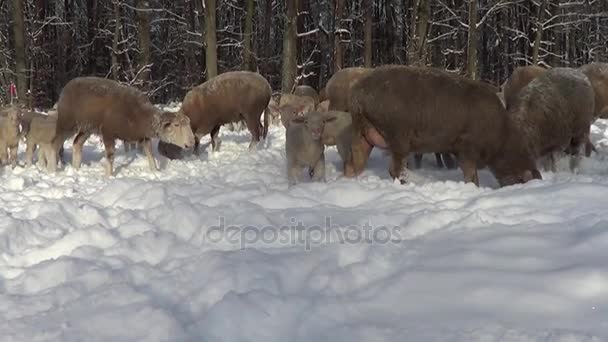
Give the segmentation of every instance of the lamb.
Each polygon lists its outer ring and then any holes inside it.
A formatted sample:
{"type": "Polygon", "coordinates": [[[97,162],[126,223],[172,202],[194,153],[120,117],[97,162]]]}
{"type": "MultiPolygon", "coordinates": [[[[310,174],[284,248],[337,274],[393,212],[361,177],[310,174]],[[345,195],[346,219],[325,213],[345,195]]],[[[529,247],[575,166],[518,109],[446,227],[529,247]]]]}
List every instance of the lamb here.
{"type": "Polygon", "coordinates": [[[325,166],[323,137],[324,127],[326,124],[335,121],[335,117],[327,117],[318,112],[311,112],[303,116],[293,118],[286,132],[286,143],[285,147],[287,160],[287,170],[289,186],[297,184],[302,178],[302,168],[307,167],[312,177],[313,181],[325,181],[325,166]]]}
{"type": "Polygon", "coordinates": [[[519,130],[520,134],[511,138],[524,141],[529,152],[535,158],[549,157],[551,161],[551,169],[555,172],[555,161],[553,155],[570,149],[573,155],[571,161],[570,166],[573,171],[578,167],[582,150],[589,138],[590,126],[594,119],[595,97],[592,85],[586,75],[579,70],[568,68],[552,68],[536,78],[523,88],[515,105],[510,108],[508,114],[519,130]]]}
{"type": "Polygon", "coordinates": [[[12,168],[16,167],[17,163],[17,155],[20,136],[20,113],[21,109],[13,105],[0,109],[0,165],[6,165],[10,163],[12,168]]]}
{"type": "Polygon", "coordinates": [[[319,103],[319,95],[315,89],[310,86],[306,85],[302,85],[298,86],[294,89],[293,94],[299,96],[303,97],[305,96],[309,97],[313,99],[316,105],[320,104],[319,103]]]}
{"type": "Polygon", "coordinates": [[[315,109],[316,105],[314,101],[311,97],[305,96],[300,96],[292,94],[282,94],[279,103],[278,107],[273,107],[272,109],[280,113],[280,118],[281,122],[285,128],[288,128],[293,118],[301,116],[315,109]]]}
{"type": "Polygon", "coordinates": [[[53,115],[48,115],[32,112],[28,112],[24,117],[24,135],[26,139],[26,167],[32,166],[33,154],[38,146],[38,162],[41,167],[45,167],[50,172],[56,172],[57,158],[58,151],[54,148],[53,141],[56,131],[57,116],[53,115]]]}
{"type": "Polygon", "coordinates": [[[157,137],[166,142],[172,143],[184,148],[191,148],[194,144],[194,136],[190,127],[190,121],[188,117],[180,113],[163,113],[152,104],[146,95],[136,89],[111,80],[95,77],[78,77],[68,82],[61,92],[57,108],[58,115],[56,135],[53,141],[54,147],[62,146],[66,139],[76,133],[74,140],[72,165],[75,169],[79,169],[82,157],[82,150],[84,143],[89,136],[94,133],[100,134],[104,144],[106,161],[105,170],[105,175],[110,177],[113,173],[113,163],[116,138],[130,142],[136,141],[142,143],[143,149],[148,159],[149,166],[153,170],[157,169],[156,163],[152,153],[151,139],[157,137]]]}
{"type": "Polygon", "coordinates": [[[356,176],[362,172],[373,146],[388,148],[391,154],[390,176],[404,183],[407,176],[404,170],[404,160],[411,151],[422,153],[443,151],[456,154],[466,181],[480,185],[476,168],[488,165],[502,186],[542,177],[536,168],[534,159],[526,150],[524,144],[514,138],[507,147],[505,141],[509,135],[517,135],[504,107],[496,95],[494,87],[437,69],[402,66],[384,66],[374,69],[352,86],[349,107],[353,122],[353,140],[350,159],[343,173],[348,177],[356,176]],[[510,163],[501,163],[502,158],[508,158],[510,163]]]}
{"type": "Polygon", "coordinates": [[[252,136],[249,150],[253,149],[260,140],[260,137],[266,138],[269,122],[269,114],[267,109],[271,98],[271,88],[267,80],[258,73],[246,71],[235,71],[221,74],[192,89],[186,94],[179,112],[190,118],[191,129],[195,134],[195,142],[194,153],[199,155],[200,136],[210,134],[213,151],[219,151],[221,142],[218,137],[221,126],[225,124],[244,120],[252,136]],[[264,112],[264,124],[260,125],[260,117],[264,112]]]}

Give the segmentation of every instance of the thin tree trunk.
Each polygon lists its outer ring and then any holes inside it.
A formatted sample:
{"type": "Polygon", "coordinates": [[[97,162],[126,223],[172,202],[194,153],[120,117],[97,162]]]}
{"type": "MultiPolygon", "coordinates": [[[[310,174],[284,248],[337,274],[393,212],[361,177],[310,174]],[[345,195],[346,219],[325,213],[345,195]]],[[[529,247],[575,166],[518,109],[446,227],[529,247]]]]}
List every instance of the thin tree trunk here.
{"type": "Polygon", "coordinates": [[[415,28],[410,44],[408,45],[409,63],[413,65],[425,65],[426,53],[426,46],[428,26],[430,15],[430,2],[427,0],[417,0],[415,3],[415,17],[412,23],[415,28]]]}
{"type": "Polygon", "coordinates": [[[469,25],[467,45],[467,76],[472,79],[477,79],[477,50],[478,46],[477,21],[478,16],[477,9],[478,11],[477,2],[479,0],[469,0],[469,25]]]}
{"type": "Polygon", "coordinates": [[[206,53],[206,58],[207,80],[208,80],[214,77],[218,74],[217,57],[216,22],[216,0],[204,0],[206,9],[205,16],[205,31],[206,53]]]}
{"type": "Polygon", "coordinates": [[[23,10],[23,0],[13,0],[13,15],[14,23],[13,27],[14,37],[15,59],[15,71],[17,75],[17,80],[16,85],[18,97],[21,103],[26,103],[26,92],[28,87],[26,73],[25,41],[24,13],[23,10]]]}
{"type": "MultiPolygon", "coordinates": [[[[243,64],[242,69],[247,70],[253,70],[251,61],[252,53],[252,40],[253,24],[254,4],[254,0],[247,0],[246,16],[245,25],[244,39],[243,64]]],[[[269,21],[270,17],[265,20],[269,21]]]]}
{"type": "Polygon", "coordinates": [[[297,34],[296,30],[297,24],[297,5],[296,0],[286,0],[286,23],[283,40],[283,54],[282,77],[281,89],[283,93],[290,93],[294,85],[297,71],[297,50],[296,52],[297,34]]]}
{"type": "Polygon", "coordinates": [[[334,72],[335,72],[343,68],[343,49],[341,41],[342,39],[341,37],[342,21],[344,9],[344,0],[335,0],[335,9],[334,13],[335,17],[335,22],[334,51],[334,72]]]}
{"type": "Polygon", "coordinates": [[[120,5],[119,0],[114,0],[114,19],[115,23],[113,40],[112,45],[112,56],[111,54],[112,68],[111,66],[113,80],[119,81],[119,72],[118,51],[118,47],[120,36],[121,27],[120,16],[120,5]]]}
{"type": "Polygon", "coordinates": [[[533,48],[532,60],[534,65],[538,65],[539,59],[539,53],[540,47],[543,31],[543,26],[544,18],[547,2],[547,0],[541,0],[537,17],[537,30],[534,43],[533,48]]]}
{"type": "Polygon", "coordinates": [[[393,48],[394,62],[397,64],[404,64],[406,60],[404,54],[404,29],[405,31],[404,14],[402,0],[392,0],[393,15],[395,22],[395,40],[393,44],[393,48]]]}
{"type": "Polygon", "coordinates": [[[365,53],[364,60],[364,66],[370,68],[373,66],[372,59],[372,31],[373,9],[373,0],[364,0],[364,15],[365,19],[364,30],[364,49],[365,53]]]}
{"type": "Polygon", "coordinates": [[[137,23],[139,52],[138,61],[138,80],[142,82],[142,88],[147,90],[149,88],[151,55],[150,48],[151,43],[150,36],[150,21],[148,13],[148,0],[137,0],[137,23]]]}

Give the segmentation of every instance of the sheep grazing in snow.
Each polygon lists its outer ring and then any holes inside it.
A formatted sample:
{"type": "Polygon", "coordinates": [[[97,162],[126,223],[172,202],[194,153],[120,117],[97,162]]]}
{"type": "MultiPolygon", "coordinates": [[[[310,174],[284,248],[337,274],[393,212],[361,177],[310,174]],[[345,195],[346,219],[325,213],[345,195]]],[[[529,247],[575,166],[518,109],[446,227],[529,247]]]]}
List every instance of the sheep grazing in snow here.
{"type": "Polygon", "coordinates": [[[23,127],[23,134],[26,140],[26,166],[32,166],[34,152],[38,149],[38,162],[40,166],[45,168],[50,172],[56,171],[58,152],[53,144],[53,140],[56,134],[57,115],[46,115],[34,112],[27,112],[22,116],[23,127]]]}
{"type": "Polygon", "coordinates": [[[92,133],[100,134],[105,146],[105,155],[106,159],[105,174],[109,177],[113,172],[113,164],[115,145],[115,140],[120,139],[129,142],[137,141],[142,143],[144,151],[147,156],[150,168],[155,171],[157,167],[152,153],[151,138],[157,137],[164,141],[172,143],[184,148],[191,148],[194,144],[194,138],[190,125],[189,118],[179,113],[163,113],[152,104],[146,95],[134,88],[120,84],[111,80],[95,77],[79,77],[68,82],[62,91],[58,103],[57,110],[58,114],[56,135],[52,143],[60,147],[66,139],[76,133],[74,140],[72,164],[77,170],[81,164],[83,144],[92,133]]]}

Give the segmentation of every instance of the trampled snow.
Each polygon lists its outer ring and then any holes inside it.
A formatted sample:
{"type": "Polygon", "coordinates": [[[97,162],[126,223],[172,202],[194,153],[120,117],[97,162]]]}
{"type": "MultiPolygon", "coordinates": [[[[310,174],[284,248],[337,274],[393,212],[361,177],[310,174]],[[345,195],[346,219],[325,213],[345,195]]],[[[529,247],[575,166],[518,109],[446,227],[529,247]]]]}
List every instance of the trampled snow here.
{"type": "Polygon", "coordinates": [[[579,174],[571,174],[564,159],[557,173],[543,173],[544,180],[500,189],[489,172],[481,171],[481,187],[463,183],[460,170],[438,170],[431,155],[425,157],[422,169],[410,171],[408,185],[394,184],[387,174],[388,157],[375,150],[365,173],[357,179],[344,179],[336,148],[328,148],[327,184],[305,182],[290,189],[286,184],[283,129],[275,126],[256,152],[248,152],[249,132],[222,131],[222,151],[174,161],[159,157],[161,171],[151,172],[143,155],[118,149],[115,164],[117,176],[104,178],[101,141],[93,136],[84,147],[84,166],[78,172],[67,166],[53,176],[35,168],[0,169],[0,341],[509,341],[608,341],[608,122],[599,120],[591,131],[599,152],[584,160],[579,174]]]}

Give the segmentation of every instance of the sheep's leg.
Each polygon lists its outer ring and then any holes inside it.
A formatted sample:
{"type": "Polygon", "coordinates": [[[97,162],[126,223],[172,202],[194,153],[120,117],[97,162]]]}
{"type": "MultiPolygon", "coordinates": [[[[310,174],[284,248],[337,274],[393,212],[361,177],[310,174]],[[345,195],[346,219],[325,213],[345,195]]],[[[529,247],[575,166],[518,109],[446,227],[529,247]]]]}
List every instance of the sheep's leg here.
{"type": "Polygon", "coordinates": [[[451,154],[446,152],[447,153],[441,153],[441,156],[444,164],[447,169],[455,169],[456,167],[456,163],[454,159],[451,154]]]}
{"type": "Polygon", "coordinates": [[[404,166],[407,153],[403,153],[392,151],[391,156],[391,163],[389,169],[389,173],[393,179],[398,179],[402,185],[406,183],[407,174],[405,174],[404,166]]]}
{"type": "Polygon", "coordinates": [[[151,170],[154,171],[158,170],[152,151],[152,147],[151,140],[149,139],[144,139],[141,143],[144,152],[148,160],[149,165],[151,170]]]}
{"type": "Polygon", "coordinates": [[[30,141],[27,142],[26,153],[26,166],[29,167],[32,165],[33,161],[33,156],[35,152],[36,144],[30,141]]]}
{"type": "Polygon", "coordinates": [[[200,155],[200,137],[196,134],[194,134],[194,141],[193,154],[198,155],[196,156],[200,155]]]}
{"type": "Polygon", "coordinates": [[[348,161],[345,166],[344,173],[345,177],[355,177],[363,171],[371,153],[373,147],[362,134],[357,136],[353,137],[350,157],[348,161]]]}
{"type": "Polygon", "coordinates": [[[10,163],[12,168],[15,168],[17,164],[17,158],[18,148],[18,144],[15,145],[11,146],[10,147],[10,153],[9,157],[10,163]]]}
{"type": "Polygon", "coordinates": [[[6,165],[8,160],[7,146],[5,142],[1,140],[0,145],[0,165],[6,165]]]}
{"type": "Polygon", "coordinates": [[[442,154],[440,153],[434,153],[438,169],[439,168],[444,168],[444,164],[442,158],[442,154]]]}
{"type": "Polygon", "coordinates": [[[288,161],[287,166],[288,180],[288,184],[290,187],[298,183],[301,179],[302,174],[301,169],[296,163],[292,163],[288,161]]]}
{"type": "Polygon", "coordinates": [[[217,125],[217,126],[213,128],[210,134],[211,139],[212,151],[215,152],[219,152],[221,143],[221,141],[219,138],[219,134],[221,125],[217,125]]]}
{"type": "Polygon", "coordinates": [[[322,153],[319,159],[314,166],[312,172],[312,180],[315,181],[324,182],[326,181],[325,176],[325,164],[324,153],[322,153]]]}
{"type": "Polygon", "coordinates": [[[57,160],[58,152],[56,148],[51,144],[44,144],[39,148],[44,156],[46,162],[46,166],[47,170],[49,173],[53,173],[56,171],[57,165],[57,160]]]}
{"type": "Polygon", "coordinates": [[[419,153],[415,153],[417,154],[414,154],[414,165],[415,169],[420,169],[421,167],[421,163],[423,158],[423,154],[419,153]]]}
{"type": "Polygon", "coordinates": [[[473,182],[477,186],[479,186],[479,180],[477,170],[477,165],[476,160],[477,159],[465,156],[461,156],[459,162],[464,175],[465,182],[473,182]]]}
{"type": "Polygon", "coordinates": [[[85,142],[89,137],[92,133],[84,132],[79,132],[74,139],[73,146],[72,167],[77,170],[80,168],[82,160],[82,154],[83,146],[85,142]]]}
{"type": "Polygon", "coordinates": [[[250,132],[252,136],[252,139],[250,143],[249,148],[250,151],[254,150],[260,140],[260,136],[261,134],[260,130],[259,115],[257,118],[257,121],[255,117],[245,118],[246,123],[247,127],[250,132]]]}
{"type": "Polygon", "coordinates": [[[570,169],[573,173],[578,171],[582,157],[582,156],[586,151],[586,146],[589,139],[589,132],[579,137],[575,137],[572,141],[572,145],[574,152],[570,159],[570,169]]]}
{"type": "Polygon", "coordinates": [[[107,138],[103,138],[103,142],[105,147],[105,156],[106,160],[105,167],[105,173],[106,177],[108,177],[112,176],[113,172],[113,165],[115,149],[115,143],[114,139],[107,138]]]}

